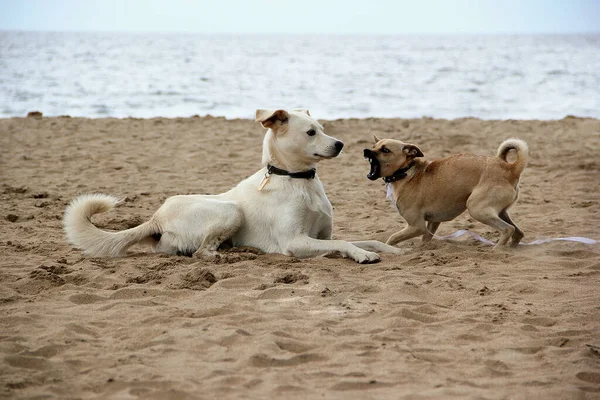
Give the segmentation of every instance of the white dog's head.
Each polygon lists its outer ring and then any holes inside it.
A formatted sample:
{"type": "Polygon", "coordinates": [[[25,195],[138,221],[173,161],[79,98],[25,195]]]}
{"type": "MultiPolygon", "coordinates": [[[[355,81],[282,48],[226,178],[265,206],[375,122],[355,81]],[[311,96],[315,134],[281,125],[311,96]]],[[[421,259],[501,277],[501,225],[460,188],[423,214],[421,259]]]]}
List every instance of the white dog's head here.
{"type": "Polygon", "coordinates": [[[309,111],[304,109],[288,111],[282,110],[268,110],[258,109],[256,113],[256,121],[260,122],[262,126],[268,129],[263,142],[263,165],[270,163],[274,166],[295,172],[312,168],[321,160],[336,157],[341,151],[344,144],[340,141],[325,134],[323,126],[316,120],[310,116],[309,111]]]}

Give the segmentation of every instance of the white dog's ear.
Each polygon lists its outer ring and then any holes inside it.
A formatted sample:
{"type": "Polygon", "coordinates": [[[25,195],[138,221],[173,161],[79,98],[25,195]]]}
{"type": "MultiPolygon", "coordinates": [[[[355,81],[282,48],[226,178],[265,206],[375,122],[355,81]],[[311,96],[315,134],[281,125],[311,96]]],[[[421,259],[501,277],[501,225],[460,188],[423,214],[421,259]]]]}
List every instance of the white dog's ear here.
{"type": "Polygon", "coordinates": [[[374,134],[373,136],[375,144],[379,142],[381,139],[380,139],[374,134]]]}
{"type": "Polygon", "coordinates": [[[284,110],[273,110],[257,109],[256,112],[255,121],[260,122],[262,126],[268,129],[273,127],[277,122],[284,124],[288,122],[289,116],[288,112],[284,110]]]}
{"type": "Polygon", "coordinates": [[[408,144],[404,146],[402,150],[407,156],[416,158],[417,157],[423,157],[424,155],[420,149],[417,146],[408,144]]]}
{"type": "Polygon", "coordinates": [[[292,111],[301,112],[309,116],[310,116],[309,110],[307,109],[295,109],[292,111]]]}

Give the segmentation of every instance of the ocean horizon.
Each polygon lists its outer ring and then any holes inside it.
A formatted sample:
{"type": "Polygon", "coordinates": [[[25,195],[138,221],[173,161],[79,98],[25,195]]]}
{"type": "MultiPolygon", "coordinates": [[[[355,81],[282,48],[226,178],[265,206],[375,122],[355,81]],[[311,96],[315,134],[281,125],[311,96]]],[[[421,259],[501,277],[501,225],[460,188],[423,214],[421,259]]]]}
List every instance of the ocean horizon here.
{"type": "Polygon", "coordinates": [[[0,31],[0,117],[22,117],[31,111],[39,111],[48,116],[153,118],[157,117],[222,116],[228,118],[253,118],[256,108],[308,108],[317,119],[384,117],[388,118],[408,118],[429,117],[450,119],[468,117],[487,119],[560,119],[569,115],[600,118],[600,34],[472,35],[300,35],[157,33],[0,31]]]}

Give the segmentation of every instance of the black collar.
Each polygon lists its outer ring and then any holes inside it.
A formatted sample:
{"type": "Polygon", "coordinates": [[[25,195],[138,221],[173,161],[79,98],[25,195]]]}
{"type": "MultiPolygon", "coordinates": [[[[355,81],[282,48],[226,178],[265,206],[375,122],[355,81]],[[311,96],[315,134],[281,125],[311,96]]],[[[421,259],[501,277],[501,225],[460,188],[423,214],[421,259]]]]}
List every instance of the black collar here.
{"type": "Polygon", "coordinates": [[[386,177],[383,178],[386,183],[390,183],[404,178],[408,175],[405,173],[415,165],[414,161],[407,166],[403,168],[401,168],[394,172],[395,173],[390,176],[386,177]]]}
{"type": "Polygon", "coordinates": [[[316,169],[314,168],[306,171],[298,172],[290,172],[276,167],[272,165],[268,164],[267,167],[267,173],[272,174],[285,176],[289,176],[290,178],[305,179],[314,179],[316,175],[316,169]]]}

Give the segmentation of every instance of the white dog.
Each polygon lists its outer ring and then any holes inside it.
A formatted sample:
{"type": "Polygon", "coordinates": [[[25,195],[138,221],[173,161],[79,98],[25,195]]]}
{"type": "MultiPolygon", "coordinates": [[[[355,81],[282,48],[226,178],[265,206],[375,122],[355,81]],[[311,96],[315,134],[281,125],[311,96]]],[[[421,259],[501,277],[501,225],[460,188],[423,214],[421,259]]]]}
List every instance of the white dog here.
{"type": "Polygon", "coordinates": [[[151,242],[156,252],[214,258],[221,244],[255,247],[267,253],[278,253],[303,258],[336,253],[362,263],[378,262],[380,257],[372,251],[386,252],[398,254],[402,250],[376,241],[349,242],[331,239],[332,229],[332,206],[315,171],[316,164],[322,160],[336,157],[342,150],[343,142],[325,134],[322,125],[312,118],[307,110],[257,110],[255,119],[268,129],[263,142],[263,168],[227,192],[217,195],[179,195],[167,199],[150,220],[134,228],[117,232],[103,231],[92,224],[90,219],[95,214],[108,211],[120,202],[117,198],[102,194],[81,195],[66,208],[64,226],[69,242],[91,256],[122,256],[131,245],[140,242],[151,242]]]}

